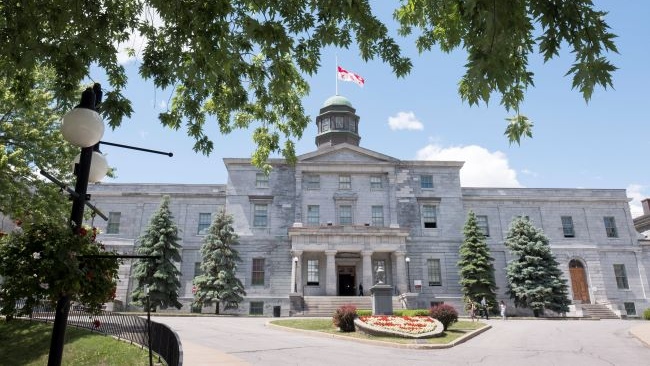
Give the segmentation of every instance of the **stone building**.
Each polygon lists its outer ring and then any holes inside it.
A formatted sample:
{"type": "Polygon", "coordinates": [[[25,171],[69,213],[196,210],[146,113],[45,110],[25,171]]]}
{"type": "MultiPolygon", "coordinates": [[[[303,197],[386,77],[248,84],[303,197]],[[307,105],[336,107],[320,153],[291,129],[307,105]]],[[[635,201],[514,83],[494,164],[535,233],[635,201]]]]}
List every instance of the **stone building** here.
{"type": "MultiPolygon", "coordinates": [[[[245,285],[247,294],[238,311],[245,314],[285,315],[302,314],[309,299],[356,295],[360,284],[367,290],[377,282],[377,268],[384,268],[386,283],[394,286],[395,292],[410,307],[425,307],[442,302],[462,307],[457,263],[459,247],[463,240],[462,230],[470,210],[475,212],[494,257],[499,300],[510,301],[506,291],[505,268],[510,256],[503,244],[510,222],[517,216],[526,216],[549,237],[552,249],[566,277],[574,303],[572,313],[580,316],[588,304],[597,304],[619,316],[635,316],[648,307],[649,279],[646,268],[650,263],[650,244],[638,238],[624,189],[601,189],[474,188],[461,186],[459,174],[464,162],[446,161],[404,161],[360,147],[360,119],[349,100],[339,95],[325,101],[317,118],[316,150],[299,156],[295,165],[289,165],[280,159],[271,159],[273,170],[266,176],[244,158],[225,158],[224,162],[228,172],[228,183],[209,185],[154,184],[103,184],[90,187],[93,203],[109,215],[109,222],[94,222],[103,231],[100,240],[119,251],[131,252],[163,195],[171,195],[171,207],[182,234],[182,300],[187,304],[182,311],[190,311],[193,277],[199,273],[200,247],[213,213],[224,209],[235,218],[235,228],[240,238],[239,250],[242,260],[238,268],[238,276],[245,285]]],[[[128,261],[123,267],[118,297],[121,306],[128,307],[127,294],[133,285],[129,280],[130,265],[128,261]]]]}

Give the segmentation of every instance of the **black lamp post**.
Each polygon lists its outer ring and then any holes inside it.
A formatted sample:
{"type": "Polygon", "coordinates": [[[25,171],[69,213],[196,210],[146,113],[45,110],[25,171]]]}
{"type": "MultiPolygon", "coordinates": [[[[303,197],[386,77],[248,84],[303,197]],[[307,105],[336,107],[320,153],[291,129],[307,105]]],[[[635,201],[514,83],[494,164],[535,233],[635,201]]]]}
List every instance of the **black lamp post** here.
{"type": "Polygon", "coordinates": [[[410,294],[411,290],[410,275],[410,259],[411,258],[407,257],[405,259],[407,266],[407,285],[408,291],[410,294]]]}
{"type": "Polygon", "coordinates": [[[147,331],[148,337],[147,335],[148,343],[148,348],[149,366],[153,366],[152,347],[151,330],[150,307],[150,298],[149,289],[148,285],[145,285],[145,289],[144,287],[146,297],[147,315],[147,331]]]}

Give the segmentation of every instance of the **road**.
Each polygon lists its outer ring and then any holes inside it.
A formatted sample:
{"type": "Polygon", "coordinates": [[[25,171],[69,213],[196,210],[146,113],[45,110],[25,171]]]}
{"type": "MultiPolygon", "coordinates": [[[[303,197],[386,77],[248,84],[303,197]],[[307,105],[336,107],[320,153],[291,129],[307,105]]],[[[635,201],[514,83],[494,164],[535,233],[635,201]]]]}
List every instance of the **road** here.
{"type": "Polygon", "coordinates": [[[183,343],[185,366],[224,365],[318,365],[334,366],[351,365],[357,366],[368,365],[577,365],[597,366],[602,365],[650,365],[650,349],[629,333],[631,327],[638,325],[643,321],[619,320],[582,321],[542,320],[490,320],[491,329],[465,343],[449,349],[419,350],[394,348],[326,337],[306,335],[265,326],[267,318],[223,317],[157,317],[155,321],[167,324],[178,333],[183,343]]]}

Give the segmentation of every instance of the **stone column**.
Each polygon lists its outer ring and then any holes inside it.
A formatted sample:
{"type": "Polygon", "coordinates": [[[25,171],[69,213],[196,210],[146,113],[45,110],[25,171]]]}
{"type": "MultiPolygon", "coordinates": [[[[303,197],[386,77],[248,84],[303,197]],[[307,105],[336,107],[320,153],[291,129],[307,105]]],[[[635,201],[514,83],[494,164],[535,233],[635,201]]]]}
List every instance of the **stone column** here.
{"type": "Polygon", "coordinates": [[[389,214],[389,227],[394,228],[399,227],[397,219],[397,201],[398,203],[397,195],[396,172],[394,171],[387,174],[388,180],[388,192],[389,214]]]}
{"type": "MultiPolygon", "coordinates": [[[[373,251],[361,251],[362,259],[362,283],[365,289],[369,290],[374,284],[372,278],[373,278],[372,273],[372,263],[371,258],[373,251]]],[[[369,291],[365,292],[369,294],[369,291]]]]}
{"type": "Polygon", "coordinates": [[[399,251],[395,251],[392,256],[395,263],[396,273],[394,274],[395,278],[395,283],[400,294],[407,292],[407,278],[405,262],[405,252],[399,251]]]}
{"type": "Polygon", "coordinates": [[[337,252],[336,250],[325,250],[326,258],[326,296],[336,296],[336,290],[337,286],[336,281],[336,273],[335,256],[337,252]]]}
{"type": "Polygon", "coordinates": [[[292,286],[289,293],[293,293],[295,288],[297,293],[303,293],[302,278],[302,250],[293,250],[292,253],[292,261],[294,257],[298,257],[298,261],[294,263],[292,262],[292,286]]]}

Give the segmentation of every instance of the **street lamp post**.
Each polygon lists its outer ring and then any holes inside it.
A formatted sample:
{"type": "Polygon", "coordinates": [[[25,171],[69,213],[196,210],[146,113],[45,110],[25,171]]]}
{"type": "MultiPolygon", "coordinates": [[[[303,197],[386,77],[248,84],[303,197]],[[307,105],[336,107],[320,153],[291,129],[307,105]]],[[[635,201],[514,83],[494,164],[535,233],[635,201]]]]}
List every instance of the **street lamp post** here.
{"type": "Polygon", "coordinates": [[[149,366],[153,366],[152,348],[151,331],[150,308],[150,298],[149,289],[148,285],[145,285],[144,288],[146,297],[147,315],[147,329],[148,337],[147,335],[148,343],[148,348],[149,366]]]}
{"type": "MultiPolygon", "coordinates": [[[[61,130],[65,139],[76,146],[81,147],[79,161],[75,166],[76,183],[70,219],[73,232],[77,233],[81,227],[83,219],[84,208],[87,198],[87,189],[95,147],[99,142],[104,132],[104,124],[95,107],[101,102],[101,84],[95,84],[92,88],[88,88],[83,92],[80,104],[64,116],[61,130]]],[[[66,327],[70,306],[70,297],[63,294],[57,301],[56,310],[52,333],[48,362],[48,366],[61,366],[66,327]]]]}
{"type": "Polygon", "coordinates": [[[411,258],[407,257],[405,259],[407,266],[407,285],[408,291],[410,294],[411,290],[410,275],[410,259],[411,258]]]}

